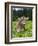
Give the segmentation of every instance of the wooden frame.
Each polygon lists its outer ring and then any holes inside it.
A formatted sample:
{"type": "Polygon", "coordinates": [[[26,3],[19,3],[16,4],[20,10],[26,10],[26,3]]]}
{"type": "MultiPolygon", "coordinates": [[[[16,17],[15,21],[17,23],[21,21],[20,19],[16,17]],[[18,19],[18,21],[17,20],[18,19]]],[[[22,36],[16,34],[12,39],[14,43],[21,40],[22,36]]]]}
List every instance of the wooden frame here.
{"type": "Polygon", "coordinates": [[[37,4],[33,4],[27,3],[21,3],[9,2],[5,2],[5,42],[6,44],[10,44],[13,43],[11,44],[16,43],[14,44],[19,43],[26,43],[33,42],[37,42],[37,4]],[[36,28],[35,31],[36,29],[35,34],[36,32],[35,36],[35,40],[30,41],[32,40],[28,41],[24,41],[12,42],[8,41],[10,40],[9,37],[9,5],[11,4],[22,5],[30,5],[31,7],[31,5],[36,7],[36,13],[35,11],[36,15],[35,13],[36,17],[35,20],[36,18],[36,23],[35,21],[36,25],[36,28]]]}

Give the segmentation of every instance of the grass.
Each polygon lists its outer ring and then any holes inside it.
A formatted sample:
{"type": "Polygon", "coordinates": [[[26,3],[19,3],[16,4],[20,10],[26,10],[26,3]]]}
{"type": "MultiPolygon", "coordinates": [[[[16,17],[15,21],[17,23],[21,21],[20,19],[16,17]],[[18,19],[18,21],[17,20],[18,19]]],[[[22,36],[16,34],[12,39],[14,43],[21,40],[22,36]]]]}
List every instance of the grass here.
{"type": "Polygon", "coordinates": [[[20,32],[16,32],[16,25],[17,21],[13,21],[12,24],[12,32],[11,30],[12,34],[11,33],[12,38],[19,37],[32,37],[32,21],[28,20],[30,21],[27,21],[25,26],[25,30],[23,29],[21,30],[24,30],[20,32]]]}

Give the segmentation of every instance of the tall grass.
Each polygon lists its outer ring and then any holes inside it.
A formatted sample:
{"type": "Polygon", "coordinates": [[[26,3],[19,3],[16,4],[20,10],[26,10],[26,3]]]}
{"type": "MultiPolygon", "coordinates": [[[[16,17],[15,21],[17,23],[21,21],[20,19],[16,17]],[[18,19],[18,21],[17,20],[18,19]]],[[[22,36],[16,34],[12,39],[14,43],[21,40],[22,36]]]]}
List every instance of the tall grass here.
{"type": "Polygon", "coordinates": [[[12,21],[12,26],[11,24],[12,28],[11,31],[12,35],[11,33],[12,38],[17,37],[32,37],[32,21],[28,20],[30,21],[27,21],[25,27],[25,31],[23,28],[22,30],[24,31],[18,32],[16,30],[17,25],[16,27],[17,21],[12,21]]]}

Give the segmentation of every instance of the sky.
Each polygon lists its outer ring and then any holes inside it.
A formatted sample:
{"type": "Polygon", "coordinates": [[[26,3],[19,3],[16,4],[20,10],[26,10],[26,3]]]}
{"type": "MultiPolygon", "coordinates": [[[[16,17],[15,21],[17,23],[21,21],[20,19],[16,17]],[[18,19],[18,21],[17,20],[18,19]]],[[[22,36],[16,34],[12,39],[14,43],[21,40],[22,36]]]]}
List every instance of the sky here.
{"type": "Polygon", "coordinates": [[[21,10],[23,10],[23,8],[17,8],[13,8],[13,11],[15,9],[16,11],[21,10]]]}

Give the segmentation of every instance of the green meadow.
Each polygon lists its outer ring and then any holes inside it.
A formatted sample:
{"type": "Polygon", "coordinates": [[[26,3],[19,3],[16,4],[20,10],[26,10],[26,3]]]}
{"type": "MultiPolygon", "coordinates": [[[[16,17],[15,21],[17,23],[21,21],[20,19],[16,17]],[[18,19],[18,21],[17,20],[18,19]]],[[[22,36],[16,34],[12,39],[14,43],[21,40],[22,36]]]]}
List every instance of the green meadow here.
{"type": "Polygon", "coordinates": [[[32,9],[34,8],[27,8],[29,7],[21,8],[13,8],[12,6],[11,13],[11,21],[12,19],[11,24],[11,36],[12,38],[23,37],[32,37],[32,9]],[[24,25],[25,29],[24,28],[20,29],[23,31],[17,32],[16,29],[17,25],[16,25],[18,21],[18,18],[23,17],[21,16],[28,17],[30,18],[25,22],[25,27],[24,25]]]}
{"type": "Polygon", "coordinates": [[[15,22],[12,22],[12,34],[11,32],[13,38],[14,37],[32,37],[32,21],[27,21],[25,27],[25,31],[23,28],[22,30],[24,31],[18,32],[16,30],[16,25],[17,21],[13,21],[15,22]]]}

